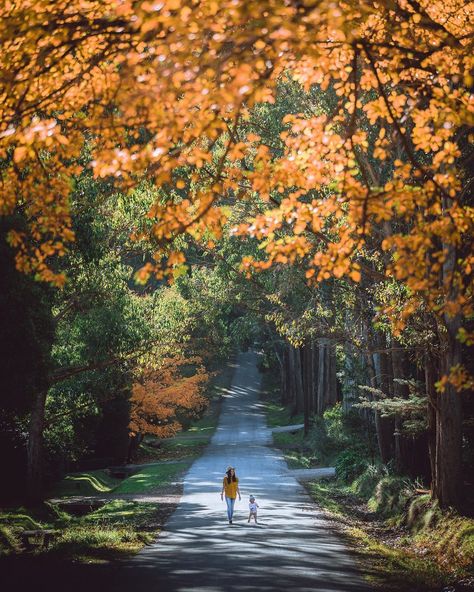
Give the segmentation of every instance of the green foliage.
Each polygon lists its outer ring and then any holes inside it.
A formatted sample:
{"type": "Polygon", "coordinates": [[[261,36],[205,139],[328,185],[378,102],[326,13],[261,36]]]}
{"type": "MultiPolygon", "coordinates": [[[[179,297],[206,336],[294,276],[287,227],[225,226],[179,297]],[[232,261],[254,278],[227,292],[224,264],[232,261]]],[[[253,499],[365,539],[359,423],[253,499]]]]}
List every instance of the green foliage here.
{"type": "Polygon", "coordinates": [[[366,501],[372,496],[377,485],[381,478],[382,478],[388,474],[388,469],[383,465],[377,465],[369,464],[366,468],[360,475],[355,478],[351,485],[351,489],[360,497],[366,501]]]}
{"type": "Polygon", "coordinates": [[[403,433],[410,436],[416,436],[426,432],[427,428],[427,416],[426,411],[428,403],[426,393],[421,392],[422,386],[417,381],[396,379],[397,383],[405,385],[408,391],[408,397],[389,397],[384,393],[378,389],[372,387],[364,386],[359,387],[362,391],[371,393],[372,398],[362,396],[359,403],[354,406],[378,411],[382,417],[391,417],[399,419],[403,433]]]}
{"type": "Polygon", "coordinates": [[[344,431],[344,414],[341,403],[338,403],[332,407],[326,410],[323,415],[325,422],[328,436],[334,440],[343,442],[347,437],[344,431]]]}
{"type": "Polygon", "coordinates": [[[21,547],[21,542],[18,529],[12,527],[4,524],[0,524],[0,557],[8,555],[19,552],[21,547]]]}
{"type": "Polygon", "coordinates": [[[361,457],[359,452],[354,450],[347,450],[339,454],[336,460],[335,465],[336,474],[337,478],[345,482],[350,482],[363,473],[367,467],[367,461],[361,457]]]}

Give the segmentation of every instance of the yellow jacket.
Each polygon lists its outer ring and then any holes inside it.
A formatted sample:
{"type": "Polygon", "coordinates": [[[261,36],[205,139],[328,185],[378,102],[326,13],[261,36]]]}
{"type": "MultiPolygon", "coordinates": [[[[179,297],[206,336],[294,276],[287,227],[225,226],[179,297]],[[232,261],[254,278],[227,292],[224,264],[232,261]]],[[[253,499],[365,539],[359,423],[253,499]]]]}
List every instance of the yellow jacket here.
{"type": "Polygon", "coordinates": [[[229,485],[228,480],[226,475],[223,480],[223,488],[225,492],[225,497],[235,499],[237,495],[238,482],[239,482],[238,478],[237,477],[235,481],[231,481],[229,485]]]}

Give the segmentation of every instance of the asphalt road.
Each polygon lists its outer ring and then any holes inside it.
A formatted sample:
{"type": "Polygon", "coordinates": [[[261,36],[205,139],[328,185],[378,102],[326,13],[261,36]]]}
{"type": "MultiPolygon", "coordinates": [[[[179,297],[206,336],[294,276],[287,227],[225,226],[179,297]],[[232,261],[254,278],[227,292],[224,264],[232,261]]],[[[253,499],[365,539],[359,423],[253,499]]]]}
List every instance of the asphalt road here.
{"type": "Polygon", "coordinates": [[[285,591],[356,592],[369,590],[360,578],[350,553],[300,485],[288,471],[280,453],[271,447],[271,433],[267,427],[258,397],[260,376],[256,366],[258,354],[250,352],[238,355],[232,387],[225,397],[218,427],[210,444],[200,459],[196,460],[185,477],[184,494],[176,511],[171,517],[155,545],[146,548],[119,569],[111,590],[181,592],[196,590],[203,592],[285,591]],[[235,466],[240,482],[242,501],[237,503],[232,526],[227,523],[225,502],[220,500],[220,491],[225,469],[229,464],[235,466]],[[259,505],[259,524],[248,524],[248,496],[254,494],[259,505]]]}

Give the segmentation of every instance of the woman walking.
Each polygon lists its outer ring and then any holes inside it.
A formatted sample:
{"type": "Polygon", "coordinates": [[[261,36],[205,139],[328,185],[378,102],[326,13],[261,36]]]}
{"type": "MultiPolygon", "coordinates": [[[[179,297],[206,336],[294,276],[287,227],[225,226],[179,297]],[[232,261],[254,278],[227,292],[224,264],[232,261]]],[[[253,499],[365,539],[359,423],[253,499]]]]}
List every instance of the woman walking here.
{"type": "Polygon", "coordinates": [[[227,512],[228,516],[229,524],[232,524],[232,520],[235,501],[238,494],[240,502],[241,496],[238,484],[239,481],[235,473],[235,468],[229,466],[226,471],[226,475],[223,480],[223,484],[221,494],[221,500],[223,500],[225,493],[225,498],[227,506],[227,512]]]}

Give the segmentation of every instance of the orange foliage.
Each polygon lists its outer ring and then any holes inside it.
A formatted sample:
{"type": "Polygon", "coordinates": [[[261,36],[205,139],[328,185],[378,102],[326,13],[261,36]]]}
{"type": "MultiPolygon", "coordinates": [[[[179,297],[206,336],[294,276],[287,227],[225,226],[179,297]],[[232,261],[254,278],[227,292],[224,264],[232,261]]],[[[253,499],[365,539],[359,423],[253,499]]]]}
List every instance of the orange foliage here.
{"type": "MultiPolygon", "coordinates": [[[[58,284],[65,280],[48,265],[52,256],[62,254],[65,242],[73,240],[68,205],[69,186],[87,129],[90,138],[95,176],[112,178],[130,188],[145,171],[169,197],[156,202],[149,212],[154,239],[161,245],[184,233],[196,239],[220,236],[226,219],[221,196],[253,197],[256,193],[269,204],[268,210],[235,231],[264,240],[264,261],[244,260],[248,272],[278,263],[304,262],[309,282],[347,276],[357,283],[362,277],[357,257],[371,233],[387,227],[383,248],[389,253],[386,277],[395,277],[440,316],[472,314],[474,210],[465,204],[463,174],[456,166],[466,131],[474,122],[473,83],[473,4],[458,0],[322,1],[238,0],[220,3],[213,0],[111,0],[23,0],[3,3],[0,13],[1,60],[0,105],[0,157],[5,158],[0,193],[1,212],[10,213],[20,204],[29,219],[29,232],[10,232],[9,241],[17,248],[17,266],[58,284]],[[237,128],[255,102],[273,102],[276,83],[289,71],[308,90],[312,85],[336,93],[337,105],[329,114],[295,114],[287,117],[283,156],[276,159],[255,133],[239,138],[237,128]],[[368,160],[383,163],[395,153],[400,155],[388,180],[382,181],[368,160]],[[175,171],[186,165],[192,172],[189,179],[178,178],[175,171]],[[150,138],[144,143],[135,130],[145,125],[150,138]],[[375,142],[368,135],[371,124],[380,130],[375,142]],[[283,226],[294,231],[282,239],[277,232],[283,226]],[[239,166],[244,154],[254,166],[239,166]],[[462,260],[455,255],[461,247],[468,253],[462,260]]],[[[157,266],[148,265],[138,275],[142,282],[162,264],[167,272],[184,259],[181,253],[164,251],[156,254],[157,266]]]]}
{"type": "Polygon", "coordinates": [[[163,438],[170,437],[180,430],[181,426],[178,416],[180,412],[189,417],[195,417],[206,408],[208,401],[201,393],[209,378],[203,366],[200,366],[200,358],[186,358],[177,356],[163,361],[163,365],[157,370],[150,369],[145,372],[141,381],[134,384],[131,400],[131,417],[129,427],[132,435],[139,434],[150,434],[163,438]],[[183,366],[198,365],[194,373],[188,377],[183,371],[183,366]]]}

